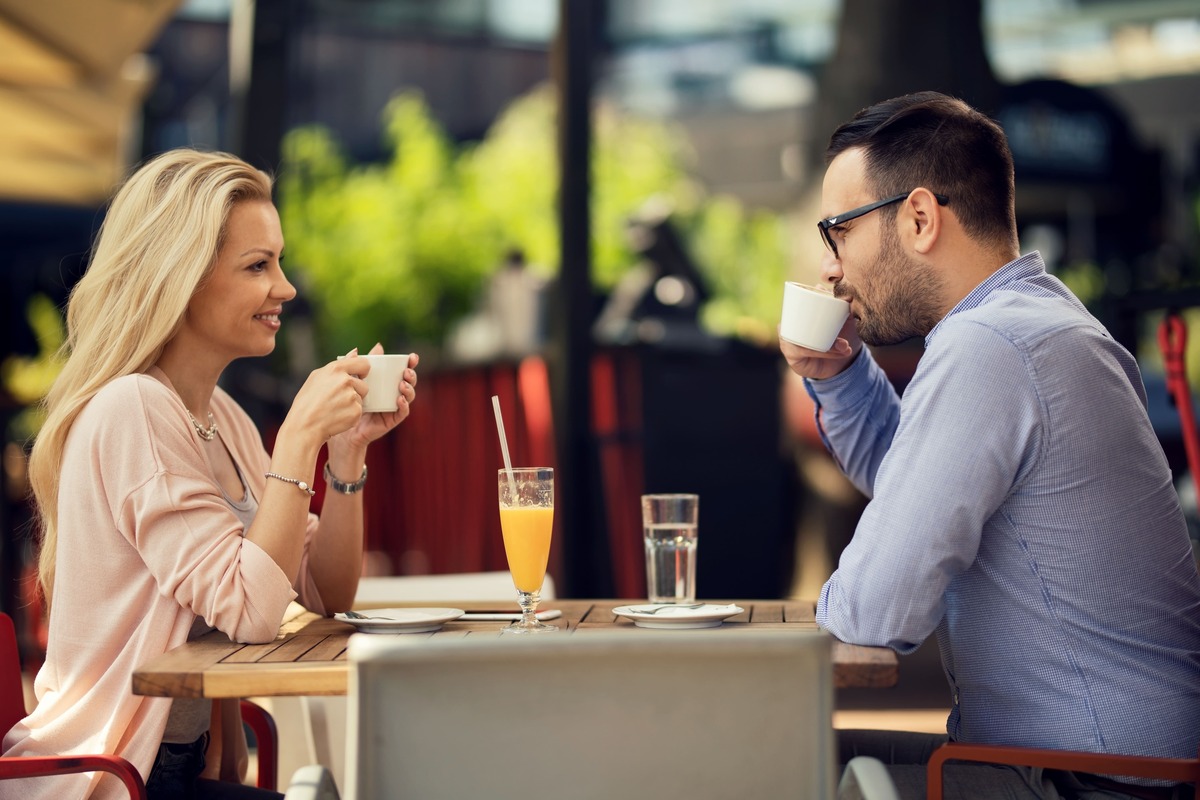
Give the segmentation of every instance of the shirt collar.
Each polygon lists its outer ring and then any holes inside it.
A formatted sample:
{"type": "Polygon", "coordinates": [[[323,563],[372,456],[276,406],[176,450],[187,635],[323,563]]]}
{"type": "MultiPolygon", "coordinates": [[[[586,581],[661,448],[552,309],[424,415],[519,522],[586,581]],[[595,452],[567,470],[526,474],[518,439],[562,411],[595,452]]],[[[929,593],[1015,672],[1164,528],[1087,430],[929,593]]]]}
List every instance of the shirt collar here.
{"type": "Polygon", "coordinates": [[[1033,251],[1009,262],[986,278],[961,300],[925,337],[924,343],[927,350],[943,323],[958,313],[976,308],[991,294],[998,289],[1016,282],[1035,277],[1046,272],[1045,265],[1039,251],[1033,251]]]}

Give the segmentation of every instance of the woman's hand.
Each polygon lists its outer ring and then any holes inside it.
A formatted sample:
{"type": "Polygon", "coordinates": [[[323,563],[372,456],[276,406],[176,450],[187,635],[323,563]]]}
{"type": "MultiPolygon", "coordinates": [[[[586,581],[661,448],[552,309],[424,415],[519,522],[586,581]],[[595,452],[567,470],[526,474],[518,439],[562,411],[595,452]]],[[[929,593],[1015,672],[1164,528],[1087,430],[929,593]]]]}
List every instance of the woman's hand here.
{"type": "Polygon", "coordinates": [[[362,404],[367,392],[367,385],[360,376],[369,371],[369,362],[353,351],[344,358],[332,362],[311,372],[297,393],[280,430],[287,429],[289,436],[298,437],[312,448],[317,449],[328,440],[356,426],[363,419],[362,404]]]}
{"type": "MultiPolygon", "coordinates": [[[[346,610],[352,604],[362,568],[362,493],[345,494],[331,491],[325,494],[325,501],[308,567],[327,612],[346,610]]],[[[411,352],[398,385],[396,411],[362,411],[362,401],[366,396],[366,382],[358,379],[362,387],[354,421],[329,438],[329,459],[325,463],[330,475],[345,483],[353,483],[365,475],[367,446],[405,420],[416,396],[416,365],[421,357],[411,352]]],[[[371,371],[371,362],[356,354],[336,362],[353,374],[365,375],[371,371]]],[[[375,344],[370,355],[383,355],[383,344],[375,344]]],[[[390,476],[384,475],[376,478],[387,482],[390,476]]]]}
{"type": "MultiPolygon", "coordinates": [[[[363,494],[347,494],[331,491],[326,494],[315,550],[309,564],[327,612],[349,609],[353,601],[362,564],[363,494]]],[[[416,394],[418,354],[411,352],[398,389],[397,411],[361,413],[353,425],[329,439],[327,466],[334,477],[346,483],[356,482],[363,474],[368,444],[394,428],[407,417],[416,394]]],[[[383,354],[383,347],[377,343],[370,352],[374,355],[383,354]]],[[[346,357],[342,362],[357,361],[367,364],[367,359],[346,357]]]]}
{"type": "MultiPolygon", "coordinates": [[[[418,379],[416,368],[419,362],[418,353],[409,353],[408,367],[403,371],[398,393],[397,410],[393,412],[371,412],[361,413],[359,420],[339,437],[343,442],[330,442],[331,448],[343,444],[352,449],[362,448],[384,435],[405,420],[409,414],[416,395],[416,386],[418,379]]],[[[378,342],[370,351],[371,356],[383,354],[383,347],[378,342]]]]}

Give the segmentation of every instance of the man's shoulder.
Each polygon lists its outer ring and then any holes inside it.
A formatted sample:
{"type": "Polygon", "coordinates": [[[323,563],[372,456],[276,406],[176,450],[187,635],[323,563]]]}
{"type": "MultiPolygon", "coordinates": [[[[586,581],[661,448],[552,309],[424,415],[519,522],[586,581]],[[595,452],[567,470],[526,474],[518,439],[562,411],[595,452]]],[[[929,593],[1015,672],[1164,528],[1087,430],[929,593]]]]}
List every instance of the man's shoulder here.
{"type": "Polygon", "coordinates": [[[991,293],[978,305],[954,315],[946,320],[946,328],[954,333],[954,338],[959,338],[972,329],[985,329],[1017,345],[1031,345],[1049,341],[1069,341],[1075,336],[1107,336],[1105,329],[1078,301],[1041,286],[1020,285],[1012,287],[1002,287],[991,293]]]}
{"type": "Polygon", "coordinates": [[[992,372],[1002,372],[1007,364],[1010,376],[1022,372],[1038,383],[1048,380],[1089,380],[1097,368],[1118,366],[1140,390],[1140,377],[1135,359],[1082,304],[1054,292],[1001,290],[989,295],[986,302],[948,318],[927,349],[927,356],[934,355],[938,362],[953,370],[967,363],[977,363],[992,372]]]}

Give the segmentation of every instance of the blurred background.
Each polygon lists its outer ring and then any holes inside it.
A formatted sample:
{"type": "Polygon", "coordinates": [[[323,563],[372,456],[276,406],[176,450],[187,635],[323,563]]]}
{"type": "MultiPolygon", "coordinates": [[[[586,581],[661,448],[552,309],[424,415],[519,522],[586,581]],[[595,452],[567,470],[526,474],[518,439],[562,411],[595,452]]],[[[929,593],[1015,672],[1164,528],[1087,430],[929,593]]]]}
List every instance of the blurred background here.
{"type": "MultiPolygon", "coordinates": [[[[784,280],[813,280],[821,246],[815,231],[824,144],[835,126],[865,105],[909,91],[935,89],[961,96],[1002,123],[1014,148],[1022,250],[1036,249],[1142,363],[1155,424],[1190,509],[1195,504],[1179,413],[1167,392],[1159,328],[1168,310],[1194,324],[1200,293],[1200,6],[1192,0],[932,0],[915,16],[898,0],[72,0],[0,0],[0,423],[4,448],[0,518],[0,601],[35,652],[41,619],[32,580],[35,540],[23,464],[40,422],[37,404],[56,374],[64,306],[115,185],[141,160],[177,145],[229,150],[274,173],[287,246],[287,269],[298,288],[272,358],[235,364],[222,381],[259,423],[268,444],[306,372],[355,346],[422,354],[420,395],[408,422],[370,452],[367,572],[413,574],[506,569],[493,497],[500,455],[489,397],[500,396],[515,463],[556,466],[560,478],[552,571],[561,597],[637,597],[645,595],[638,494],[682,490],[701,494],[698,590],[703,597],[816,597],[865,502],[840,475],[815,438],[808,399],[785,370],[774,339],[784,280]]],[[[920,358],[919,342],[876,353],[901,391],[920,358]]],[[[1192,375],[1200,366],[1195,343],[1184,354],[1192,375]]]]}

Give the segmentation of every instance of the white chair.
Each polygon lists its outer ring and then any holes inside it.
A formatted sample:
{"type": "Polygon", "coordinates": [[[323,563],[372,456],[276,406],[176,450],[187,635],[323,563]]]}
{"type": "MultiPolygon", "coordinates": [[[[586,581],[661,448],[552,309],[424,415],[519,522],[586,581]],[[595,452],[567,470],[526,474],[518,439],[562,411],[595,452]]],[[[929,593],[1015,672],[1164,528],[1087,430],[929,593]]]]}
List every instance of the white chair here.
{"type": "Polygon", "coordinates": [[[340,796],[334,783],[332,775],[328,769],[321,765],[313,764],[296,770],[288,787],[285,794],[285,800],[340,800],[340,796]]]}
{"type": "MultiPolygon", "coordinates": [[[[838,791],[838,800],[901,800],[883,762],[873,758],[861,756],[850,760],[845,769],[838,791]]],[[[341,800],[330,772],[320,765],[310,765],[297,771],[285,795],[285,800],[341,800]]]]}
{"type": "Polygon", "coordinates": [[[354,800],[401,797],[411,800],[480,797],[496,800],[527,800],[531,797],[686,799],[717,798],[833,798],[836,775],[833,748],[830,638],[821,632],[798,634],[704,631],[552,634],[531,639],[481,638],[422,641],[355,635],[350,644],[351,677],[346,796],[354,800]]]}
{"type": "MultiPolygon", "coordinates": [[[[877,759],[862,756],[851,759],[846,766],[838,791],[838,800],[899,800],[899,796],[885,766],[877,759]]],[[[330,772],[320,765],[310,765],[297,771],[285,795],[285,800],[341,800],[330,772]]]]}
{"type": "Polygon", "coordinates": [[[839,785],[838,800],[899,800],[899,795],[885,765],[879,760],[872,757],[859,756],[848,760],[839,785]]]}
{"type": "MultiPolygon", "coordinates": [[[[255,702],[267,708],[276,720],[279,731],[279,775],[286,776],[307,765],[317,764],[325,765],[337,786],[345,786],[346,699],[341,697],[276,697],[272,698],[255,698],[255,702]]],[[[509,570],[488,572],[406,576],[370,576],[361,578],[353,606],[357,609],[384,608],[400,603],[427,601],[434,604],[455,601],[475,601],[518,610],[516,591],[509,570]]],[[[547,573],[540,597],[548,601],[556,596],[553,577],[547,573]]]]}

